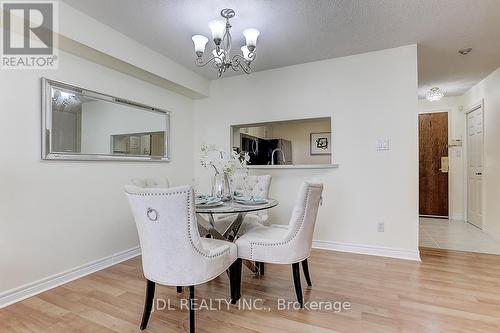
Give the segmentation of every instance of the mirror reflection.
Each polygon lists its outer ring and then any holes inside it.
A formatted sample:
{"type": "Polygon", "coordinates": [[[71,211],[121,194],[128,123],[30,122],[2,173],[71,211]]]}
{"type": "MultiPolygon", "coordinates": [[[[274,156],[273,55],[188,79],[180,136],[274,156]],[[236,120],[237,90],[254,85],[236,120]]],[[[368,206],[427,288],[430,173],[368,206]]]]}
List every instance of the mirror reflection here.
{"type": "Polygon", "coordinates": [[[114,157],[152,159],[168,159],[168,112],[163,111],[108,96],[82,90],[77,88],[71,89],[67,86],[62,86],[49,82],[48,95],[50,99],[47,103],[48,109],[45,116],[48,135],[48,142],[46,146],[50,151],[45,155],[46,159],[51,157],[59,158],[67,157],[73,159],[83,156],[99,159],[101,157],[114,157]]]}

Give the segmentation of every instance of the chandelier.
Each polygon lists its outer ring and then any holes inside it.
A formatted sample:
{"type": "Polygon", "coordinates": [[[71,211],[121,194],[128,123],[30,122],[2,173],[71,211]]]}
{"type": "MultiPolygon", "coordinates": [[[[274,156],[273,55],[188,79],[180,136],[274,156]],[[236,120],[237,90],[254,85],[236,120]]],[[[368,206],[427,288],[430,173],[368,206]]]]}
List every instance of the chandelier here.
{"type": "Polygon", "coordinates": [[[62,91],[57,90],[53,90],[52,93],[52,100],[54,108],[62,112],[70,112],[74,109],[72,108],[79,106],[81,103],[80,99],[76,96],[74,94],[62,91]]]}
{"type": "Polygon", "coordinates": [[[251,74],[251,64],[255,58],[255,54],[257,39],[260,33],[257,29],[251,28],[244,30],[243,34],[246,40],[246,45],[241,47],[242,54],[236,54],[231,57],[230,53],[232,45],[232,38],[230,32],[231,25],[228,21],[236,15],[234,9],[223,9],[220,13],[222,17],[226,19],[225,22],[221,20],[214,20],[209,23],[209,27],[211,31],[215,48],[212,52],[211,57],[207,61],[203,61],[203,56],[208,38],[202,35],[194,35],[192,38],[196,55],[195,64],[201,68],[211,63],[217,71],[220,78],[230,67],[234,71],[241,70],[247,74],[251,74]]]}
{"type": "Polygon", "coordinates": [[[437,87],[432,87],[426,97],[427,100],[432,102],[441,100],[444,96],[444,93],[437,87]]]}

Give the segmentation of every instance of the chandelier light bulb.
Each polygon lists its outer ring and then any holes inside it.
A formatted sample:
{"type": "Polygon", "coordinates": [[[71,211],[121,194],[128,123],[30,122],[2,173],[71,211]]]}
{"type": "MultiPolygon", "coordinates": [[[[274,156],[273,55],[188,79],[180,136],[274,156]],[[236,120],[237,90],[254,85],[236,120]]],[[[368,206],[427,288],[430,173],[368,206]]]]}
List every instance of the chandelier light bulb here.
{"type": "Polygon", "coordinates": [[[220,20],[214,20],[209,23],[209,27],[212,33],[212,35],[214,42],[218,45],[219,45],[221,40],[222,40],[226,26],[225,22],[224,22],[220,20]]]}
{"type": "Polygon", "coordinates": [[[203,54],[205,50],[206,45],[208,42],[208,38],[202,35],[195,35],[191,37],[194,44],[195,53],[196,53],[198,57],[201,57],[203,54]]]}
{"type": "Polygon", "coordinates": [[[441,100],[444,96],[444,93],[438,87],[434,87],[432,88],[431,88],[426,98],[428,101],[432,102],[441,100]]]}
{"type": "Polygon", "coordinates": [[[246,40],[246,45],[250,51],[251,52],[253,52],[257,45],[257,40],[260,34],[259,30],[258,30],[254,28],[250,28],[243,31],[243,34],[246,40]]]}

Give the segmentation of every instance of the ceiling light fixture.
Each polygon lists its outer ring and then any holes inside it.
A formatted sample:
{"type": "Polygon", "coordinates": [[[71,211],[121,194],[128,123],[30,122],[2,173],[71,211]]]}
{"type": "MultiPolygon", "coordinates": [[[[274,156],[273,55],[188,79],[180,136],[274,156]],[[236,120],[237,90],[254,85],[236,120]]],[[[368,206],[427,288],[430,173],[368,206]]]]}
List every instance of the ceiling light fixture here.
{"type": "Polygon", "coordinates": [[[53,90],[52,93],[53,104],[56,109],[63,112],[69,112],[75,107],[80,105],[81,103],[80,99],[79,99],[75,94],[66,92],[65,91],[53,90]]]}
{"type": "Polygon", "coordinates": [[[459,54],[464,56],[465,55],[469,54],[472,50],[472,48],[465,48],[467,49],[462,49],[458,51],[459,54]]]}
{"type": "Polygon", "coordinates": [[[230,32],[231,25],[228,21],[236,15],[234,9],[222,9],[221,15],[226,21],[215,20],[210,22],[209,26],[215,46],[215,48],[211,53],[213,56],[205,62],[202,59],[208,39],[208,38],[202,35],[194,35],[192,38],[196,55],[195,65],[203,67],[212,62],[216,69],[219,77],[229,68],[235,71],[242,70],[247,74],[251,74],[251,64],[255,58],[255,52],[257,44],[257,40],[260,34],[258,30],[254,28],[244,30],[243,34],[246,40],[246,44],[241,48],[242,54],[235,54],[231,59],[230,54],[232,43],[232,38],[230,32]]]}
{"type": "Polygon", "coordinates": [[[440,100],[444,97],[444,93],[437,87],[432,87],[426,97],[427,100],[431,102],[439,101],[440,100]]]}

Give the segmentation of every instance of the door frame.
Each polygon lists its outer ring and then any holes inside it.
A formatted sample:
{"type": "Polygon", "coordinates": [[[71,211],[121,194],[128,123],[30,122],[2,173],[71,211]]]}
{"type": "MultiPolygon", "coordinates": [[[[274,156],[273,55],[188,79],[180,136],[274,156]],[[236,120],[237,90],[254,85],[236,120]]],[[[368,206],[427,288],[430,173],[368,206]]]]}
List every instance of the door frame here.
{"type": "MultiPolygon", "coordinates": [[[[417,117],[417,125],[419,120],[418,115],[424,114],[445,113],[447,114],[448,122],[447,127],[448,125],[448,139],[447,137],[448,145],[448,157],[449,155],[449,144],[451,136],[451,109],[447,108],[448,109],[438,109],[426,111],[419,111],[417,117]]],[[[450,219],[451,217],[450,210],[451,212],[451,183],[450,181],[451,167],[449,167],[448,176],[448,217],[441,216],[425,215],[420,215],[420,210],[418,216],[421,217],[425,217],[445,219],[450,219]]],[[[420,134],[418,131],[418,136],[417,151],[419,151],[420,145],[420,134]]],[[[419,178],[419,192],[420,190],[420,176],[419,178]]],[[[418,158],[418,163],[420,163],[420,158],[418,158]]],[[[448,160],[451,162],[451,159],[448,160]]],[[[448,165],[451,166],[451,163],[448,165]]]]}
{"type": "Polygon", "coordinates": [[[487,230],[486,229],[485,218],[484,212],[485,212],[485,181],[486,172],[485,159],[484,149],[485,123],[485,118],[484,99],[481,99],[480,101],[471,105],[464,109],[465,123],[465,128],[463,148],[465,158],[463,159],[464,165],[464,181],[463,179],[464,187],[464,216],[465,222],[469,223],[468,220],[468,152],[467,146],[468,148],[467,121],[467,115],[472,112],[481,109],[483,118],[483,185],[481,189],[481,196],[482,200],[481,205],[482,221],[483,231],[487,230]]]}

